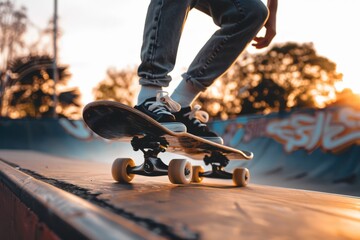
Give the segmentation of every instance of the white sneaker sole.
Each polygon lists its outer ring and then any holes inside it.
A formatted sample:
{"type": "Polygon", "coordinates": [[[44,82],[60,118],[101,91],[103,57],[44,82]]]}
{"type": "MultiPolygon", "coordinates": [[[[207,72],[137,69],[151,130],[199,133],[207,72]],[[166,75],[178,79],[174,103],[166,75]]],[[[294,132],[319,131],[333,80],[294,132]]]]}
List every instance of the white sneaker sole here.
{"type": "Polygon", "coordinates": [[[179,122],[164,122],[159,124],[163,125],[162,126],[170,130],[170,131],[177,132],[186,132],[187,130],[186,126],[183,124],[179,122]]]}
{"type": "Polygon", "coordinates": [[[213,142],[218,144],[222,144],[223,146],[223,139],[220,137],[202,137],[205,139],[213,142]]]}
{"type": "MultiPolygon", "coordinates": [[[[160,123],[162,126],[170,130],[170,131],[177,132],[187,132],[187,129],[185,125],[179,122],[163,122],[165,123],[160,123]]],[[[223,144],[223,139],[220,137],[201,137],[209,141],[211,141],[218,144],[223,144]]],[[[202,136],[197,136],[200,137],[202,136]]]]}

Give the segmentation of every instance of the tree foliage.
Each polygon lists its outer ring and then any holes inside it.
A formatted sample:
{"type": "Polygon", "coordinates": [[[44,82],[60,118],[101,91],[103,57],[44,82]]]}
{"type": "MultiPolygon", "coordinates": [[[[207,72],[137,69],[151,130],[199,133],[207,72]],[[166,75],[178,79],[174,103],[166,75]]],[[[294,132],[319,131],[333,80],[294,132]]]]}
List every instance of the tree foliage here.
{"type": "Polygon", "coordinates": [[[30,20],[27,15],[27,11],[25,7],[16,7],[12,0],[0,1],[0,116],[5,117],[17,118],[26,117],[36,117],[34,118],[55,116],[55,103],[57,104],[56,108],[57,116],[72,117],[75,115],[80,115],[80,106],[79,102],[80,94],[78,88],[66,89],[66,85],[70,77],[69,71],[67,66],[59,66],[57,70],[59,76],[56,94],[54,94],[53,67],[53,60],[49,55],[50,44],[52,43],[52,36],[54,28],[53,22],[50,20],[48,25],[45,29],[41,29],[35,26],[30,20]],[[35,29],[38,33],[38,37],[31,42],[25,40],[25,35],[35,29]]]}
{"type": "Polygon", "coordinates": [[[59,76],[56,94],[54,94],[54,82],[52,78],[53,74],[53,61],[51,57],[47,56],[29,56],[27,57],[18,58],[11,62],[9,66],[12,73],[10,78],[7,82],[7,90],[4,97],[4,104],[2,110],[2,115],[13,118],[32,117],[36,118],[47,117],[52,117],[54,113],[55,99],[57,100],[57,112],[59,116],[71,118],[75,115],[80,116],[80,102],[79,104],[80,93],[77,88],[70,89],[66,89],[66,85],[70,77],[68,66],[58,66],[58,76],[59,76]]]}
{"type": "Polygon", "coordinates": [[[20,7],[18,10],[10,0],[6,1],[0,1],[0,71],[4,72],[7,68],[8,62],[12,60],[15,56],[22,52],[25,44],[24,36],[27,30],[28,22],[27,11],[25,7],[20,7]]]}
{"type": "Polygon", "coordinates": [[[291,108],[306,107],[323,107],[335,99],[336,94],[335,83],[342,80],[342,75],[336,71],[336,64],[324,57],[318,55],[311,43],[300,44],[296,43],[288,43],[281,45],[275,45],[265,53],[253,55],[247,53],[243,54],[235,64],[204,93],[200,96],[198,100],[205,110],[209,112],[213,117],[227,118],[241,114],[258,113],[268,113],[274,111],[283,111],[291,108]]]}
{"type": "Polygon", "coordinates": [[[102,81],[94,88],[93,92],[96,100],[112,100],[116,101],[132,106],[138,93],[140,87],[138,83],[138,78],[137,74],[136,69],[128,69],[116,70],[115,68],[111,68],[107,70],[106,78],[102,81]]]}

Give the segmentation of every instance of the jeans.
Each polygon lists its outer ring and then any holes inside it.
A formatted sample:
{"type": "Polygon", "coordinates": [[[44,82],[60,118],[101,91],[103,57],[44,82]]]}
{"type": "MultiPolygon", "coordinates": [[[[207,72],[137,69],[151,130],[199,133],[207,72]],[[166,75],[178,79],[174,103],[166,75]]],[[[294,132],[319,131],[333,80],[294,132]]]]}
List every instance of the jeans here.
{"type": "Polygon", "coordinates": [[[144,29],[143,42],[141,53],[141,63],[138,69],[138,73],[141,85],[167,87],[172,79],[169,75],[174,67],[179,43],[183,27],[186,21],[187,15],[191,9],[196,9],[212,17],[213,21],[220,29],[216,31],[202,48],[190,65],[186,73],[182,75],[185,80],[191,82],[195,88],[201,91],[205,90],[233,64],[241,53],[256,35],[262,27],[268,16],[268,8],[259,0],[151,0],[148,10],[144,29]]]}

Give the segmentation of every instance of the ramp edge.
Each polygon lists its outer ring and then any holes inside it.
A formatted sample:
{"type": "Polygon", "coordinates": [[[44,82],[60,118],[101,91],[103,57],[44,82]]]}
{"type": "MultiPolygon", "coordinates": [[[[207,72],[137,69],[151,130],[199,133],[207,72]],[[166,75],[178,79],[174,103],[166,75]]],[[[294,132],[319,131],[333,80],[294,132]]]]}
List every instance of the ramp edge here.
{"type": "Polygon", "coordinates": [[[141,227],[130,221],[97,206],[83,199],[72,194],[36,179],[14,168],[0,159],[0,182],[4,184],[21,202],[37,215],[39,219],[43,222],[56,234],[61,238],[66,239],[158,239],[162,237],[141,227]]]}

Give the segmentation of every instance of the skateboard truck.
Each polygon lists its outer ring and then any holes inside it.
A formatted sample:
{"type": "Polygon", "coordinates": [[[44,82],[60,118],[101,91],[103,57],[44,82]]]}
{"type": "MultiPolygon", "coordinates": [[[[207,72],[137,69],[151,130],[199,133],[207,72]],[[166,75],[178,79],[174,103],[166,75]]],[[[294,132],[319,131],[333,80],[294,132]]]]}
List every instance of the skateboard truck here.
{"type": "Polygon", "coordinates": [[[147,135],[141,138],[136,136],[131,140],[131,144],[135,152],[136,151],[141,150],[144,155],[144,163],[138,166],[131,167],[129,170],[129,174],[135,174],[147,176],[157,176],[168,175],[168,167],[161,159],[157,157],[160,152],[165,152],[169,144],[164,137],[155,137],[147,135]]]}
{"type": "Polygon", "coordinates": [[[155,137],[147,135],[146,136],[139,138],[138,136],[134,136],[132,140],[131,139],[131,144],[133,148],[134,152],[135,151],[141,150],[145,155],[145,149],[149,149],[153,152],[157,154],[161,152],[165,152],[167,147],[169,146],[169,144],[164,137],[155,137]]]}
{"type": "Polygon", "coordinates": [[[210,156],[206,155],[205,156],[203,160],[206,165],[212,164],[211,165],[218,163],[220,166],[225,167],[228,165],[229,161],[229,159],[224,155],[219,152],[212,152],[210,156]]]}
{"type": "Polygon", "coordinates": [[[202,173],[200,173],[200,177],[216,178],[225,179],[231,179],[233,178],[233,174],[225,171],[224,168],[228,165],[229,161],[229,160],[226,156],[219,152],[212,152],[210,156],[206,155],[203,160],[206,165],[211,165],[212,169],[211,171],[207,171],[202,173]]]}

